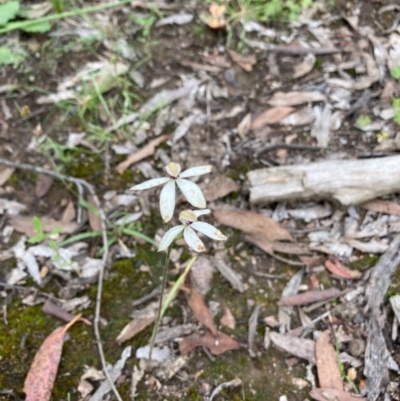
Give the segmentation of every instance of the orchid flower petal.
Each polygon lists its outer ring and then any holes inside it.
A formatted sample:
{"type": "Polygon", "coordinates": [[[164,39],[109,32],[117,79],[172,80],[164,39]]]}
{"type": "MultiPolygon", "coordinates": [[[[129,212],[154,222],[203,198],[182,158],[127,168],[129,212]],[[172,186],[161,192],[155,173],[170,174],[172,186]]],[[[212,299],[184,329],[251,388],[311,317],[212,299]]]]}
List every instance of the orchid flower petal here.
{"type": "Polygon", "coordinates": [[[170,221],[173,215],[175,207],[175,184],[174,180],[169,181],[163,188],[160,194],[160,210],[162,218],[166,222],[170,221]]]}
{"type": "Polygon", "coordinates": [[[199,166],[190,168],[186,170],[179,174],[179,177],[184,178],[185,178],[202,175],[208,173],[212,171],[213,167],[214,166],[208,165],[204,165],[206,166],[199,166]]]}
{"type": "Polygon", "coordinates": [[[188,246],[194,250],[198,252],[202,252],[206,250],[206,249],[203,243],[199,238],[195,232],[191,227],[187,226],[184,230],[184,238],[188,246]]]}
{"type": "Polygon", "coordinates": [[[175,181],[189,203],[196,207],[201,208],[206,208],[206,201],[200,187],[196,184],[188,180],[179,178],[175,181]]]}
{"type": "Polygon", "coordinates": [[[175,226],[170,229],[165,233],[160,242],[158,252],[162,251],[168,248],[174,240],[176,237],[178,235],[184,230],[185,226],[183,225],[178,225],[180,226],[175,226]]]}
{"type": "Polygon", "coordinates": [[[209,209],[201,209],[203,210],[199,210],[191,211],[197,216],[195,217],[199,217],[199,216],[211,213],[211,210],[209,209]]]}
{"type": "Polygon", "coordinates": [[[196,230],[205,235],[215,240],[225,240],[228,238],[217,229],[209,223],[196,221],[191,224],[191,227],[196,230]]]}
{"type": "Polygon", "coordinates": [[[161,185],[169,181],[171,179],[168,177],[161,177],[159,178],[151,179],[140,184],[133,186],[135,187],[130,188],[130,190],[144,190],[157,186],[161,185]]]}

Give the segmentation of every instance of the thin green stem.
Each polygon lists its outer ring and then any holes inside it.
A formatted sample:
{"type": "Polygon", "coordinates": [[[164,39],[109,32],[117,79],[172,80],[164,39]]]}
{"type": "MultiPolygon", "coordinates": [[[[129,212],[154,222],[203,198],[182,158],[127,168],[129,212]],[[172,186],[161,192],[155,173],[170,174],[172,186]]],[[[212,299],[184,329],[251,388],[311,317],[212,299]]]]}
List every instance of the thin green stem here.
{"type": "Polygon", "coordinates": [[[157,319],[155,323],[150,341],[150,346],[149,359],[151,362],[152,356],[152,351],[153,351],[156,334],[158,330],[160,323],[161,323],[162,315],[163,297],[166,285],[167,275],[171,249],[171,245],[170,245],[167,250],[163,270],[163,274],[161,290],[160,297],[157,319]]]}

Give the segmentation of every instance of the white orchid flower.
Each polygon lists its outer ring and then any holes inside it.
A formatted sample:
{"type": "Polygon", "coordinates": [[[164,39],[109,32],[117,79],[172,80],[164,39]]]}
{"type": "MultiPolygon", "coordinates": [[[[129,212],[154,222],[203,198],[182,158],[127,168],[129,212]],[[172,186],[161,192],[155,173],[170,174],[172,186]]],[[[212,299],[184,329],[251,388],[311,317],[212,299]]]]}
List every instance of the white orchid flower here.
{"type": "Polygon", "coordinates": [[[202,252],[206,250],[204,245],[194,230],[195,230],[215,240],[225,240],[228,238],[220,232],[220,231],[210,224],[197,221],[197,218],[201,215],[210,213],[210,209],[200,210],[193,211],[189,210],[185,210],[180,213],[179,219],[183,225],[173,227],[166,232],[160,242],[158,251],[162,251],[168,248],[177,236],[183,232],[183,236],[188,246],[198,252],[202,252]]]}
{"type": "Polygon", "coordinates": [[[173,215],[175,206],[175,182],[189,203],[196,207],[201,209],[206,207],[206,201],[202,192],[199,186],[193,182],[185,179],[185,178],[197,176],[211,172],[213,167],[209,165],[193,167],[181,172],[181,165],[171,162],[164,168],[168,174],[168,177],[155,178],[134,186],[130,190],[145,190],[159,185],[166,184],[163,188],[160,195],[160,210],[162,218],[166,222],[170,221],[173,215]]]}

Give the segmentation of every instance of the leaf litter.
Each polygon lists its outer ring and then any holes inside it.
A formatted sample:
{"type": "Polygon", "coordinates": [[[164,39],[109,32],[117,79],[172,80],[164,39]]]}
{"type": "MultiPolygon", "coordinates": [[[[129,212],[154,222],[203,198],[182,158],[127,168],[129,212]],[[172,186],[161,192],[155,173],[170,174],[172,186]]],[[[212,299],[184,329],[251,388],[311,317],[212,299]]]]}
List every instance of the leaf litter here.
{"type": "MultiPolygon", "coordinates": [[[[318,22],[301,19],[303,26],[287,23],[293,34],[289,37],[279,29],[270,29],[256,22],[242,24],[246,32],[244,43],[254,50],[240,52],[234,47],[228,51],[216,45],[187,56],[185,46],[173,48],[173,55],[182,52],[173,74],[166,68],[158,69],[156,61],[150,74],[146,65],[136,67],[147,101],[137,102],[134,108],[119,108],[114,120],[100,122],[107,133],[115,135],[111,148],[111,168],[137,183],[139,173],[156,179],[169,160],[178,160],[189,167],[197,162],[216,164],[217,170],[204,185],[206,199],[211,202],[215,219],[237,239],[228,250],[215,246],[204,273],[191,274],[192,295],[177,298],[176,303],[192,306],[189,323],[182,324],[168,315],[159,333],[159,347],[177,343],[184,356],[170,355],[154,375],[168,387],[168,380],[176,374],[186,374],[188,360],[199,353],[193,349],[205,347],[221,359],[239,354],[244,346],[241,322],[249,322],[248,343],[250,351],[264,352],[260,345],[269,343],[311,363],[317,361],[318,385],[309,395],[317,400],[354,399],[352,386],[323,382],[333,374],[337,378],[336,352],[346,366],[354,366],[358,375],[348,369],[348,375],[358,388],[363,386],[362,369],[368,367],[368,391],[372,392],[371,355],[362,350],[355,362],[347,343],[360,339],[365,328],[360,322],[362,298],[372,302],[364,287],[375,262],[368,262],[369,254],[381,253],[384,261],[394,233],[400,231],[397,190],[392,188],[383,193],[377,187],[367,202],[340,205],[324,193],[320,204],[320,192],[304,201],[298,188],[296,197],[279,199],[279,207],[269,201],[259,204],[248,201],[245,171],[277,165],[306,165],[324,160],[356,159],[365,160],[374,155],[380,156],[374,171],[380,171],[387,152],[396,152],[396,108],[390,103],[396,95],[396,78],[391,78],[393,89],[387,84],[399,65],[398,34],[393,27],[390,32],[346,9],[345,22],[334,18],[332,10],[321,9],[326,15],[318,22]],[[236,308],[233,297],[218,299],[224,310],[221,323],[231,334],[222,334],[202,296],[215,296],[219,289],[213,287],[221,274],[224,288],[232,289],[248,308],[244,312],[236,308]],[[282,318],[280,311],[286,307],[290,318],[276,327],[277,319],[268,310],[270,326],[263,342],[257,328],[265,309],[264,301],[253,304],[254,289],[263,291],[278,318],[282,318]],[[294,287],[279,299],[279,270],[283,266],[294,287]],[[333,345],[326,341],[329,326],[345,342],[333,345]],[[258,69],[271,67],[274,58],[277,73],[260,76],[258,69]],[[339,318],[332,300],[347,312],[339,318]],[[126,131],[134,130],[136,138],[122,138],[126,131]],[[194,322],[198,321],[210,330],[202,333],[194,322]],[[326,262],[316,252],[332,255],[326,262]],[[363,126],[364,114],[373,120],[363,126]],[[127,160],[115,157],[121,149],[127,160]],[[350,135],[355,128],[358,134],[355,142],[350,135]],[[307,270],[295,273],[304,264],[307,270]],[[263,147],[273,148],[256,154],[263,147]],[[285,143],[285,149],[273,147],[285,143]],[[308,151],[317,147],[326,151],[308,151]],[[293,329],[293,321],[302,324],[293,329]],[[264,84],[255,87],[253,80],[264,84]],[[261,40],[264,35],[271,43],[261,40]]],[[[98,250],[97,241],[88,241],[78,250],[65,246],[55,251],[45,241],[39,246],[19,246],[17,266],[7,270],[7,285],[24,284],[28,272],[39,286],[59,276],[68,286],[76,280],[97,280],[102,261],[93,257],[98,250]],[[69,263],[59,262],[57,252],[69,263]]],[[[104,58],[94,63],[81,60],[75,74],[60,73],[58,89],[53,94],[34,98],[34,102],[58,102],[62,99],[80,100],[82,81],[94,90],[97,85],[108,103],[121,79],[128,79],[127,64],[122,59],[135,60],[139,53],[126,52],[116,41],[104,40],[104,58]],[[120,61],[105,61],[110,56],[120,61]]],[[[37,235],[32,219],[37,213],[13,186],[14,169],[9,168],[1,179],[3,188],[0,211],[7,219],[9,227],[30,237],[37,235]]],[[[101,221],[89,210],[89,225],[82,226],[81,209],[69,200],[59,209],[40,217],[44,235],[51,236],[52,230],[61,228],[60,239],[101,230],[101,221]]],[[[144,200],[128,194],[118,194],[110,199],[101,192],[104,207],[129,213],[129,217],[107,215],[122,231],[126,224],[137,224],[147,232],[148,214],[155,205],[151,196],[144,200]]],[[[118,335],[118,343],[136,336],[153,322],[158,303],[147,299],[145,308],[133,311],[131,323],[118,335]]],[[[198,19],[191,8],[158,19],[154,26],[163,41],[162,25],[175,24],[179,36],[198,19]]],[[[214,4],[202,18],[213,29],[229,29],[229,9],[214,4]]],[[[99,152],[103,144],[83,131],[67,143],[70,150],[80,146],[99,152]]],[[[32,192],[45,203],[51,200],[54,185],[47,175],[41,175],[32,192]]],[[[85,307],[88,298],[74,297],[55,304],[64,310],[85,307]]],[[[136,385],[147,373],[137,368],[132,373],[132,395],[141,391],[136,385]]],[[[340,163],[328,173],[330,181],[349,172],[340,163]]],[[[274,176],[269,191],[272,196],[277,194],[281,176],[274,176]]],[[[118,233],[117,247],[135,248],[118,233]]],[[[143,264],[137,268],[147,275],[154,267],[143,264]]],[[[9,109],[12,123],[14,110],[6,97],[4,110],[9,109]]],[[[81,384],[82,394],[90,394],[95,388],[81,384]]],[[[174,269],[180,269],[180,258],[174,256],[174,269]]],[[[51,312],[62,318],[69,318],[56,308],[51,312]]],[[[45,301],[26,297],[26,304],[45,301]]],[[[393,170],[379,175],[382,182],[393,170]]],[[[375,394],[386,390],[376,386],[375,394]]],[[[365,174],[365,163],[358,170],[365,174]]],[[[244,374],[241,381],[248,389],[244,374]]]]}

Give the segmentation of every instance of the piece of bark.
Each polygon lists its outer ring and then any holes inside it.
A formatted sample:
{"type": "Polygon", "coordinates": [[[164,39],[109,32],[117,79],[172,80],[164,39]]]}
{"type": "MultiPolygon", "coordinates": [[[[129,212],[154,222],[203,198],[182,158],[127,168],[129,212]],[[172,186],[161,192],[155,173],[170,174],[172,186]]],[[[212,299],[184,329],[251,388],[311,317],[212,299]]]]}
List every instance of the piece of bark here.
{"type": "Polygon", "coordinates": [[[270,332],[270,338],[274,345],[295,356],[299,358],[308,360],[310,363],[315,364],[315,342],[312,340],[301,338],[280,334],[276,332],[270,332]]]}
{"type": "Polygon", "coordinates": [[[327,388],[339,390],[343,390],[343,383],[341,377],[341,373],[337,363],[337,355],[335,350],[330,341],[330,335],[328,329],[320,334],[316,342],[315,352],[316,362],[319,384],[320,388],[327,388]]]}
{"type": "Polygon", "coordinates": [[[247,175],[251,185],[250,192],[250,201],[255,204],[285,201],[313,199],[336,199],[344,205],[353,205],[363,203],[381,196],[400,191],[400,155],[387,157],[356,160],[332,160],[301,165],[283,166],[251,171],[247,175]]]}
{"type": "Polygon", "coordinates": [[[392,358],[387,348],[385,340],[382,331],[385,323],[385,319],[381,310],[385,295],[391,282],[391,278],[400,263],[400,235],[397,235],[392,241],[388,249],[381,257],[373,269],[366,289],[367,305],[365,313],[368,317],[367,330],[367,344],[365,354],[365,364],[364,373],[367,378],[365,390],[369,401],[375,401],[384,390],[389,381],[389,374],[388,367],[392,358]]]}

